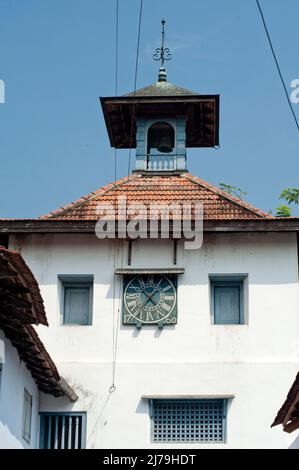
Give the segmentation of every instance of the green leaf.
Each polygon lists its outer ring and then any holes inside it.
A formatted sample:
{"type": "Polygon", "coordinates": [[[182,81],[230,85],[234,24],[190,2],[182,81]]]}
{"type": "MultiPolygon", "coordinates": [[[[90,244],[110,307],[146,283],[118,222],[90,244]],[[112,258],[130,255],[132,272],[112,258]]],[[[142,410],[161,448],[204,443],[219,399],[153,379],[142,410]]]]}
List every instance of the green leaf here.
{"type": "Polygon", "coordinates": [[[277,206],[275,215],[278,217],[288,217],[292,216],[292,210],[289,206],[285,205],[282,205],[278,207],[277,206]]]}
{"type": "Polygon", "coordinates": [[[294,188],[290,187],[283,190],[279,198],[284,200],[289,204],[293,203],[295,204],[299,204],[299,189],[294,188]]]}

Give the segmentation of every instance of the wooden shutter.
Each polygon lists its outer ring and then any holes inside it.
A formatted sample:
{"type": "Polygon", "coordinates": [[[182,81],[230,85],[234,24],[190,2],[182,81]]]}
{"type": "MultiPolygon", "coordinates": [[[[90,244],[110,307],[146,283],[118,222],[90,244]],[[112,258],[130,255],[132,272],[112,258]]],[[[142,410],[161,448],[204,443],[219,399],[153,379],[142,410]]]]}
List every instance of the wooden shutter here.
{"type": "Polygon", "coordinates": [[[90,322],[90,290],[89,285],[85,287],[65,287],[64,316],[64,323],[69,324],[88,325],[90,322]]]}
{"type": "Polygon", "coordinates": [[[23,418],[22,433],[24,440],[28,443],[30,443],[31,433],[31,428],[32,406],[32,395],[25,389],[24,388],[24,392],[23,413],[23,418]]]}
{"type": "Polygon", "coordinates": [[[240,324],[241,320],[240,303],[240,286],[227,285],[225,286],[216,284],[214,287],[214,318],[216,324],[240,324]]]}

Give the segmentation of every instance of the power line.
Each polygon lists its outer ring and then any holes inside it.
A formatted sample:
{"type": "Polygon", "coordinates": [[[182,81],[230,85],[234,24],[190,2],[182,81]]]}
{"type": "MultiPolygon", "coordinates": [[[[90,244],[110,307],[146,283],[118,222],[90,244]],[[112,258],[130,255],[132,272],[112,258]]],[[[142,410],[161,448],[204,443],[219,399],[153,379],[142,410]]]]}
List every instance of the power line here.
{"type": "MultiPolygon", "coordinates": [[[[143,5],[143,0],[140,0],[139,14],[138,33],[137,38],[136,57],[135,66],[134,83],[134,87],[133,96],[135,97],[136,90],[137,84],[138,71],[139,57],[140,42],[141,30],[142,17],[143,5]]],[[[130,145],[128,163],[128,179],[129,179],[131,160],[132,144],[133,130],[134,126],[135,104],[133,101],[132,112],[132,121],[131,130],[130,141],[129,143],[130,145]]]]}
{"type": "Polygon", "coordinates": [[[115,94],[117,97],[118,91],[118,56],[119,36],[119,0],[116,0],[116,17],[115,36],[115,94]]]}
{"type": "MultiPolygon", "coordinates": [[[[116,310],[116,280],[115,276],[116,264],[116,239],[113,246],[113,320],[112,343],[112,383],[108,391],[111,393],[115,390],[114,377],[115,379],[115,358],[116,328],[115,324],[116,310]]],[[[118,60],[119,38],[119,0],[116,0],[115,23],[115,97],[118,93],[118,60]]],[[[117,150],[115,146],[114,151],[114,181],[116,186],[117,174],[117,150]]],[[[115,193],[115,206],[116,204],[116,191],[115,193]]]]}
{"type": "Polygon", "coordinates": [[[260,5],[259,0],[256,0],[256,2],[263,24],[268,40],[272,53],[278,72],[281,81],[287,100],[289,106],[295,122],[298,132],[299,130],[299,123],[293,108],[289,97],[288,90],[283,77],[282,73],[273,45],[267,25],[265,19],[262,9],[260,5]]]}
{"type": "MultiPolygon", "coordinates": [[[[119,0],[116,0],[116,16],[115,37],[115,96],[119,95],[118,94],[118,59],[119,39],[119,0]]],[[[114,157],[114,181],[116,181],[117,177],[117,150],[115,146],[114,157]]]]}
{"type": "MultiPolygon", "coordinates": [[[[110,394],[116,389],[115,384],[116,366],[118,342],[118,337],[120,322],[120,311],[122,283],[119,284],[119,291],[116,326],[115,323],[116,295],[116,281],[115,277],[116,257],[116,240],[114,246],[114,270],[113,293],[113,353],[112,376],[112,383],[109,390],[110,394]]],[[[134,96],[136,91],[138,72],[140,42],[141,31],[143,0],[140,0],[137,43],[134,79],[134,96]]],[[[118,82],[117,80],[118,68],[118,17],[119,15],[118,0],[117,0],[116,11],[116,45],[115,49],[116,53],[115,68],[116,82],[116,94],[118,82]]],[[[134,115],[135,103],[133,103],[132,118],[131,132],[128,167],[128,179],[129,181],[132,139],[134,124],[134,115]]],[[[121,260],[121,268],[123,267],[124,259],[124,250],[123,241],[122,239],[121,260]]],[[[115,159],[115,166],[116,164],[116,157],[115,159]]],[[[116,191],[115,193],[115,199],[116,197],[116,191]]]]}

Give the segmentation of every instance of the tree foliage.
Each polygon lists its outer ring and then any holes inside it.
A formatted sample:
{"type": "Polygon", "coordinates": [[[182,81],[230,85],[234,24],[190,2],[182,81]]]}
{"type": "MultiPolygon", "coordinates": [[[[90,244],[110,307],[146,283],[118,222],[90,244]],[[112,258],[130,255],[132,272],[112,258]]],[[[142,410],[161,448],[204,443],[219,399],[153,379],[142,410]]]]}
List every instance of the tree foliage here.
{"type": "Polygon", "coordinates": [[[292,210],[289,206],[285,205],[280,205],[280,206],[276,208],[275,213],[276,216],[279,217],[288,217],[292,216],[292,210]]]}
{"type": "Polygon", "coordinates": [[[233,185],[229,185],[224,183],[219,183],[219,188],[224,191],[231,195],[240,199],[243,199],[244,197],[247,193],[241,189],[233,185]]]}
{"type": "Polygon", "coordinates": [[[283,204],[276,208],[276,213],[274,214],[278,217],[288,217],[292,216],[292,208],[289,206],[292,204],[299,205],[299,189],[291,187],[284,189],[281,193],[279,197],[279,199],[286,201],[288,205],[283,204]]]}
{"type": "Polygon", "coordinates": [[[299,189],[294,188],[290,187],[283,190],[279,198],[284,200],[289,204],[293,203],[295,204],[299,204],[299,189]]]}

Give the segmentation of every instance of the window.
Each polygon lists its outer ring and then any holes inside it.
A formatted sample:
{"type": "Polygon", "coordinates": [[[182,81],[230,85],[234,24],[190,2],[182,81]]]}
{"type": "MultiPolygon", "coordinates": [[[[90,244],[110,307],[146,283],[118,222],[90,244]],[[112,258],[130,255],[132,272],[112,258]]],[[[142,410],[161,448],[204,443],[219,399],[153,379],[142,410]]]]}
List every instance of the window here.
{"type": "Polygon", "coordinates": [[[31,429],[32,407],[32,396],[25,388],[24,390],[23,412],[22,430],[22,434],[23,438],[28,444],[30,443],[31,433],[31,429]]]}
{"type": "Polygon", "coordinates": [[[40,413],[40,449],[81,449],[85,448],[86,430],[86,413],[77,413],[50,412],[48,413],[40,413]]]}
{"type": "Polygon", "coordinates": [[[148,146],[147,153],[149,154],[151,153],[151,149],[155,149],[162,153],[170,153],[173,151],[175,144],[174,145],[175,137],[174,128],[169,124],[165,122],[159,122],[150,126],[148,133],[148,146]]]}
{"type": "Polygon", "coordinates": [[[63,324],[68,325],[91,325],[92,321],[92,307],[93,285],[93,276],[59,276],[62,283],[62,294],[61,298],[62,302],[62,310],[63,324]]]}
{"type": "Polygon", "coordinates": [[[202,443],[225,442],[226,399],[156,399],[151,402],[152,433],[153,441],[158,442],[204,442],[202,443]]]}
{"type": "Polygon", "coordinates": [[[211,300],[213,319],[213,324],[244,324],[244,279],[246,276],[239,277],[229,276],[224,277],[210,276],[211,282],[211,300]]]}

